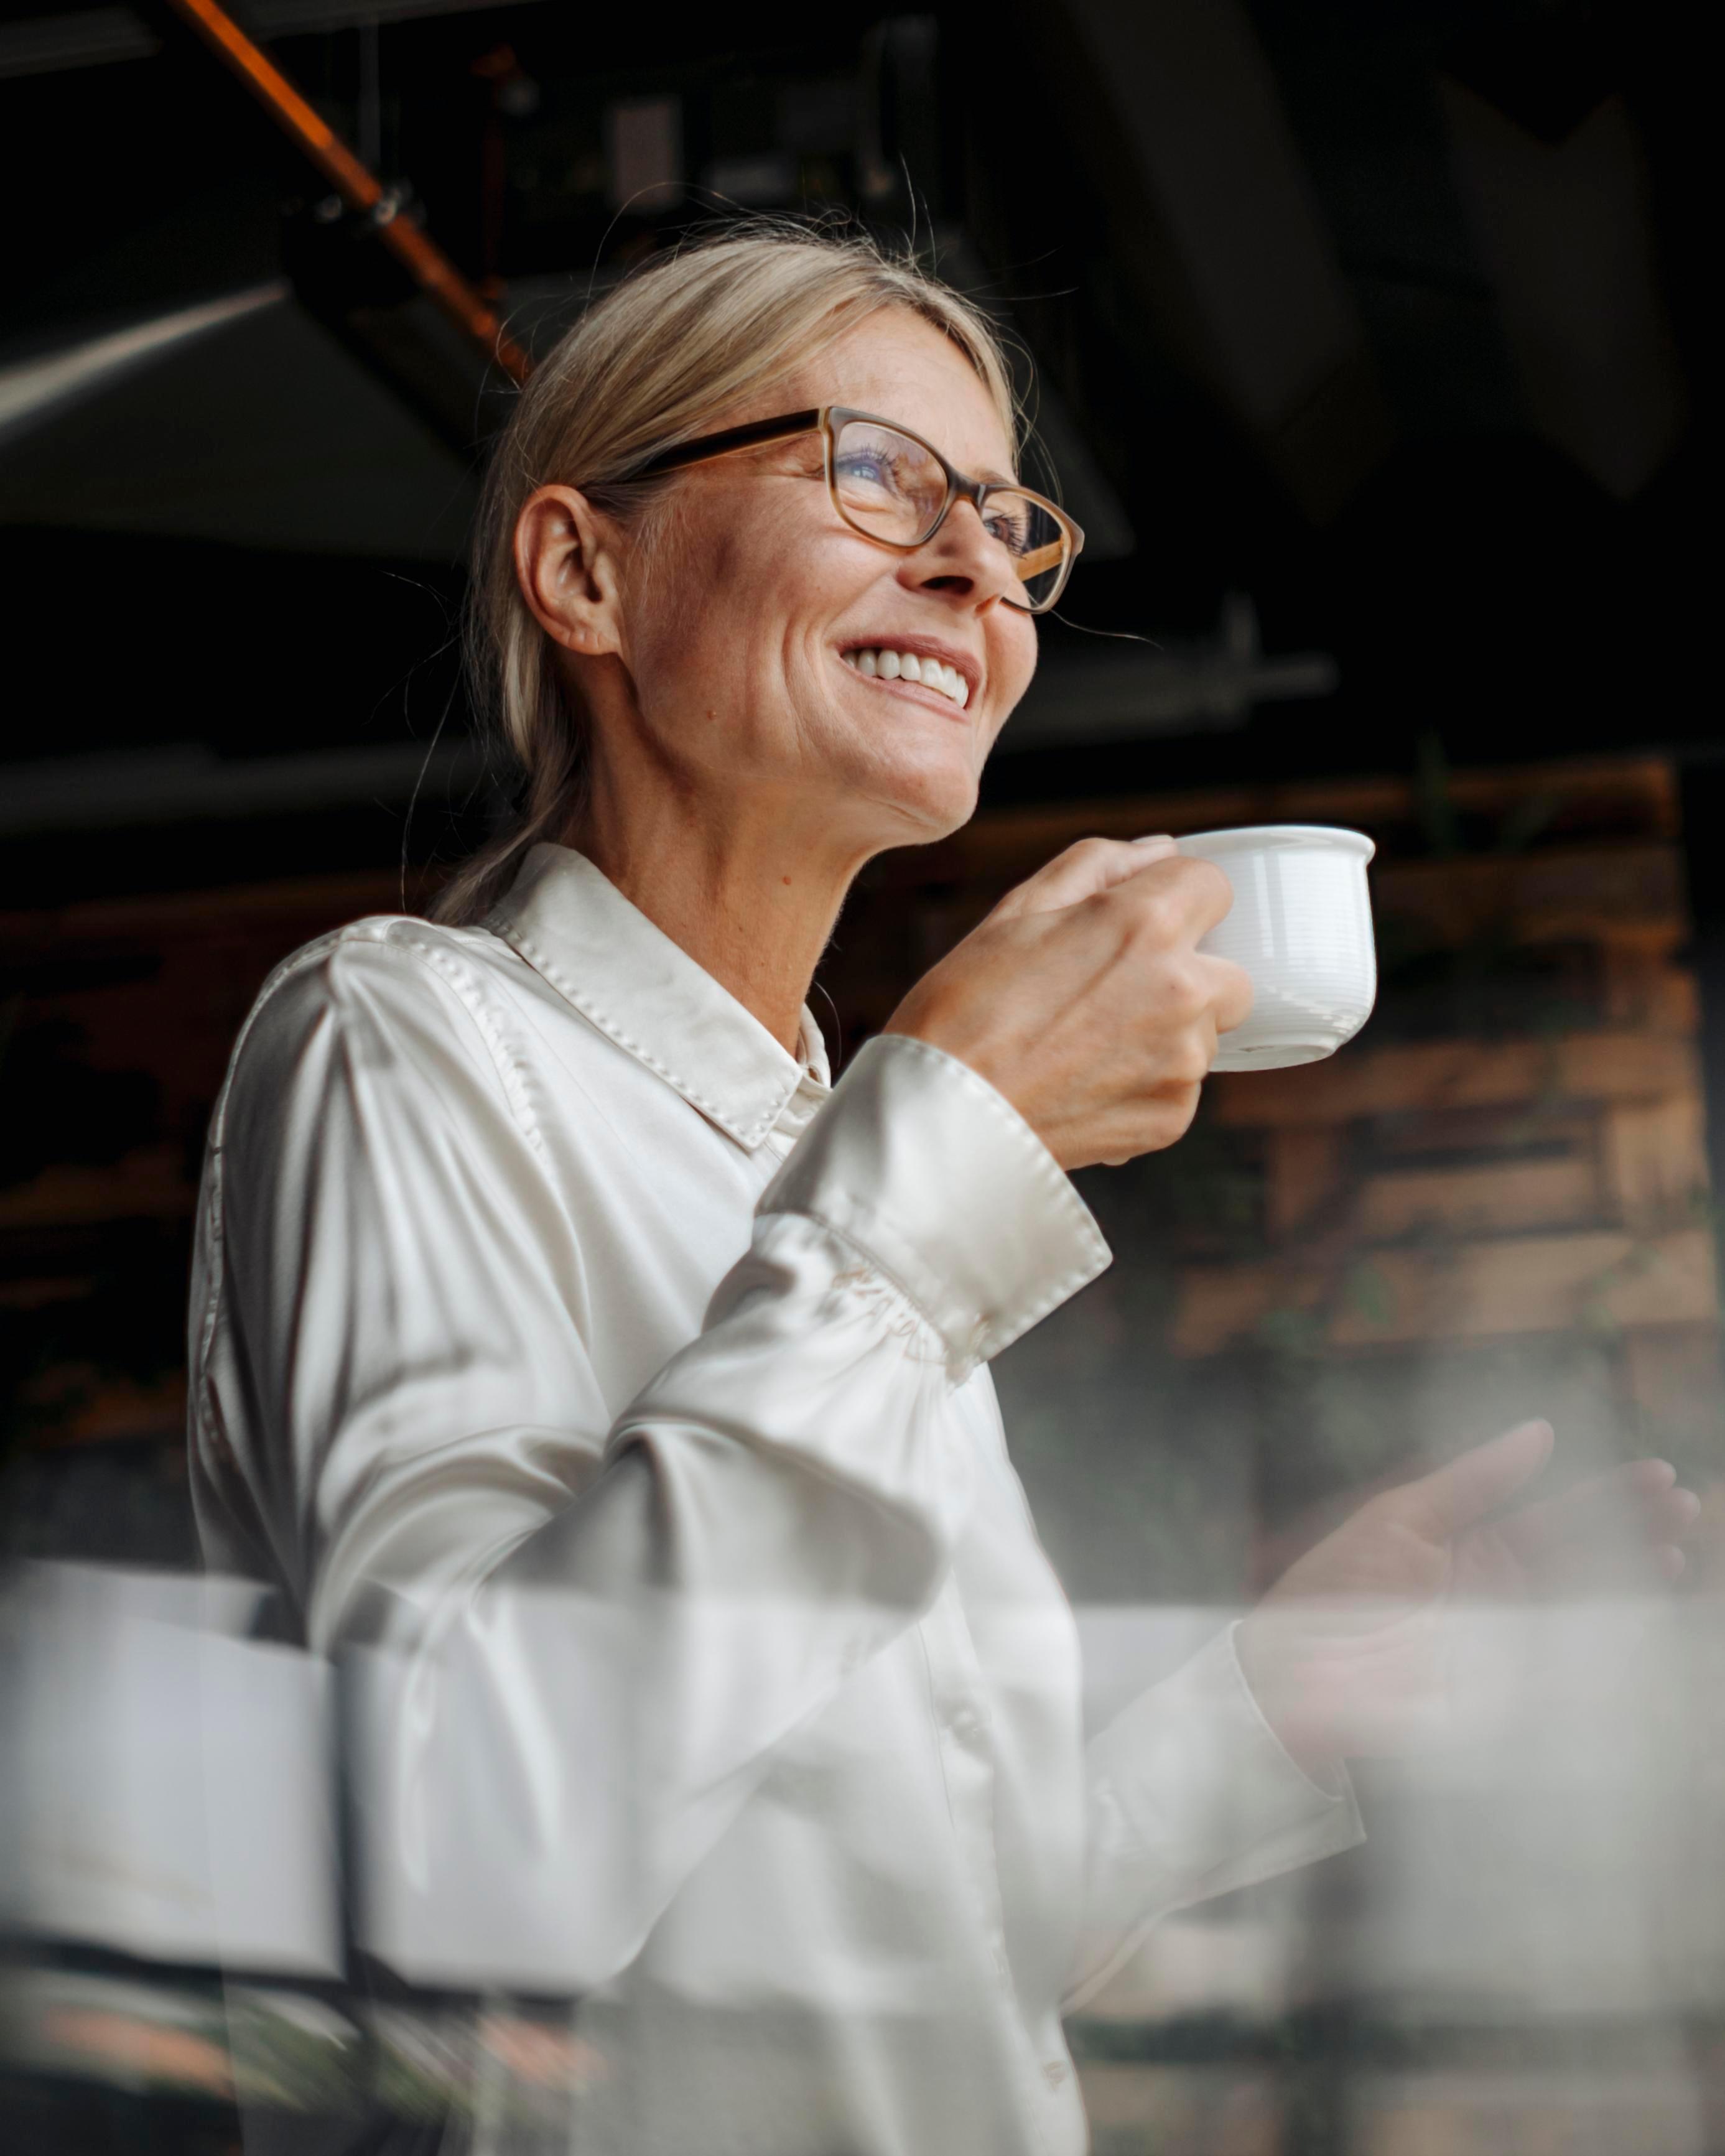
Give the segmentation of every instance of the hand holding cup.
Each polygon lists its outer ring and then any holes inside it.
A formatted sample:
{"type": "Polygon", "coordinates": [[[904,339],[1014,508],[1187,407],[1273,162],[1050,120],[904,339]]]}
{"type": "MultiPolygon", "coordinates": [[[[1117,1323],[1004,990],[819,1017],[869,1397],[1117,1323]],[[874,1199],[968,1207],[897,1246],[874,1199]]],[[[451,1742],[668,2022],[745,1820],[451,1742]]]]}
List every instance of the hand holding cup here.
{"type": "Polygon", "coordinates": [[[1210,861],[1183,858],[1171,838],[1081,840],[1014,891],[907,994],[886,1029],[927,1041],[973,1068],[1016,1106],[1064,1168],[1117,1163],[1172,1144],[1189,1128],[1220,1038],[1247,1017],[1252,985],[1240,965],[1199,947],[1233,901],[1228,877],[1210,861]]]}

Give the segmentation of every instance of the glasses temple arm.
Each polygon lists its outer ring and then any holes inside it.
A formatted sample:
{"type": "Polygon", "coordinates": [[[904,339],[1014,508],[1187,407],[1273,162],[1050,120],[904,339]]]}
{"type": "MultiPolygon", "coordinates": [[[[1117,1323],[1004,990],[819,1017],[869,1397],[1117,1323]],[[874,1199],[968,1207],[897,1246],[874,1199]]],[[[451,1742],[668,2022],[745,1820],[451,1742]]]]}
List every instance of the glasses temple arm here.
{"type": "Polygon", "coordinates": [[[1026,579],[1055,567],[1064,558],[1068,550],[1064,538],[1029,552],[1019,559],[1016,565],[1020,578],[1026,579]]]}
{"type": "Polygon", "coordinates": [[[680,469],[754,446],[814,430],[821,424],[821,408],[758,421],[696,439],[658,454],[630,476],[644,478],[680,469]]]}

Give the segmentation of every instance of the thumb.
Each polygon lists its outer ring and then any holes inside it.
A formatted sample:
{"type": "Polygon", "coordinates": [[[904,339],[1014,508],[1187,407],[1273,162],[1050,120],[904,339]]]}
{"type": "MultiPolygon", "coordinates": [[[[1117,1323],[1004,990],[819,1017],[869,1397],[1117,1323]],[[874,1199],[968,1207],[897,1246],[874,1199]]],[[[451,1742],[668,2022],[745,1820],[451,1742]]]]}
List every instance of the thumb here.
{"type": "Polygon", "coordinates": [[[1494,1440],[1468,1450],[1440,1468],[1392,1493],[1399,1508],[1404,1507],[1417,1524],[1438,1538],[1448,1537],[1471,1527],[1507,1501],[1538,1474],[1549,1460],[1555,1440],[1552,1425],[1543,1420],[1530,1420],[1494,1440]]]}

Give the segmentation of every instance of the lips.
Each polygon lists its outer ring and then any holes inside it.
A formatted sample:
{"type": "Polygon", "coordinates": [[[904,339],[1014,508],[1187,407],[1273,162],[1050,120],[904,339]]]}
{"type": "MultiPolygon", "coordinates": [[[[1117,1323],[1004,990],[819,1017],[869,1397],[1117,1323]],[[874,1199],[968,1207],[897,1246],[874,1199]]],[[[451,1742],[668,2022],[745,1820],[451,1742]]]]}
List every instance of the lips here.
{"type": "Polygon", "coordinates": [[[969,680],[956,667],[928,653],[911,651],[889,646],[854,648],[839,654],[845,663],[867,678],[900,680],[931,688],[945,696],[959,711],[968,706],[971,693],[969,680]]]}

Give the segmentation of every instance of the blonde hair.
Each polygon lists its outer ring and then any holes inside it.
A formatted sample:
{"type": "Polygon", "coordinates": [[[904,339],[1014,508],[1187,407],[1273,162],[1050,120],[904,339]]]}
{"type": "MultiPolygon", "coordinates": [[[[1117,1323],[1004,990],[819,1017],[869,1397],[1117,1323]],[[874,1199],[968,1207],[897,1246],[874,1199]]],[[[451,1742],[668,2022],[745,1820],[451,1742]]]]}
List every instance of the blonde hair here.
{"type": "Polygon", "coordinates": [[[480,720],[518,774],[511,814],[490,841],[455,873],[432,910],[434,919],[458,924],[481,918],[502,893],[526,848],[562,830],[579,803],[584,757],[584,716],[571,707],[547,638],[525,603],[516,578],[512,538],[521,510],[536,488],[552,481],[579,485],[597,507],[638,527],[666,482],[632,478],[658,452],[716,428],[741,402],[786,379],[865,318],[889,307],[906,310],[947,336],[988,389],[1014,442],[1018,417],[1010,372],[995,327],[978,307],[903,256],[859,234],[757,219],[653,259],[589,310],[536,367],[496,446],[485,484],[474,536],[466,630],[468,679],[480,720]]]}

